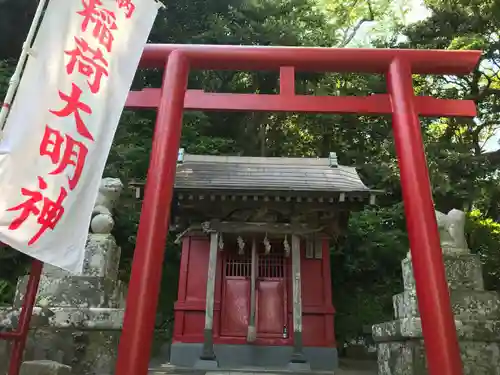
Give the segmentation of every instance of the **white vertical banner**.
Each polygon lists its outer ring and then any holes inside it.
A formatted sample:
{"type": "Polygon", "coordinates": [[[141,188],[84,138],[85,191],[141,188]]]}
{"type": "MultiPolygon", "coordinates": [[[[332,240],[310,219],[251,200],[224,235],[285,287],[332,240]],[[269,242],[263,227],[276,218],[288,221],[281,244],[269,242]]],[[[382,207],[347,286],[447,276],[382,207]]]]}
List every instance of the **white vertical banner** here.
{"type": "Polygon", "coordinates": [[[85,247],[92,211],[97,195],[102,175],[119,120],[143,50],[160,6],[155,0],[50,0],[33,46],[4,130],[0,159],[0,241],[37,259],[77,274],[82,272],[85,247]]]}

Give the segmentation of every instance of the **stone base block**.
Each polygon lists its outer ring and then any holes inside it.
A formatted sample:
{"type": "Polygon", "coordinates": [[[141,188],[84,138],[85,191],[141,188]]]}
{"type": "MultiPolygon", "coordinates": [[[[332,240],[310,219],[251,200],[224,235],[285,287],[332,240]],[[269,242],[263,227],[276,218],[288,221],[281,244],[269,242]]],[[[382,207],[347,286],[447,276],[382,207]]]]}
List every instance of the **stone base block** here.
{"type": "MultiPolygon", "coordinates": [[[[377,344],[379,375],[428,375],[426,364],[426,358],[420,318],[406,318],[385,323],[374,325],[372,329],[373,337],[377,344]]],[[[459,339],[464,369],[464,375],[500,375],[500,321],[494,321],[490,320],[480,321],[456,320],[457,334],[459,339]]]]}
{"type": "Polygon", "coordinates": [[[52,361],[47,361],[43,360],[41,361],[34,361],[24,362],[21,367],[20,375],[71,375],[71,367],[52,361]]]}
{"type": "MultiPolygon", "coordinates": [[[[75,375],[110,375],[114,373],[114,369],[123,319],[123,310],[117,309],[92,309],[58,308],[52,309],[50,317],[43,316],[43,309],[35,308],[34,317],[27,343],[25,354],[25,360],[49,360],[59,362],[72,367],[75,375]]],[[[9,330],[17,325],[17,309],[6,315],[0,322],[4,324],[3,328],[9,330]]],[[[2,341],[0,341],[0,375],[4,375],[1,368],[8,360],[2,361],[2,357],[9,358],[8,347],[2,348],[2,341]]]]}
{"type": "MultiPolygon", "coordinates": [[[[50,309],[35,307],[33,311],[30,329],[41,328],[61,329],[100,330],[121,330],[125,310],[122,309],[94,308],[87,309],[81,308],[52,308],[50,309]]],[[[12,309],[10,310],[0,310],[0,328],[7,331],[14,330],[18,323],[21,309],[12,309]]]]}
{"type": "MultiPolygon", "coordinates": [[[[422,339],[423,337],[421,322],[421,318],[405,318],[372,326],[372,332],[373,338],[377,343],[382,342],[401,341],[415,339],[422,339]]],[[[467,341],[488,342],[500,342],[500,321],[496,320],[478,321],[455,320],[455,323],[459,340],[467,341]]]]}
{"type": "Polygon", "coordinates": [[[194,368],[198,370],[206,370],[208,371],[213,370],[217,370],[219,367],[217,360],[206,360],[200,359],[195,363],[194,368]]]}
{"type": "Polygon", "coordinates": [[[298,363],[296,362],[290,362],[287,367],[288,370],[294,372],[307,372],[311,371],[311,367],[309,363],[307,362],[298,363]]]}
{"type": "MultiPolygon", "coordinates": [[[[94,308],[121,308],[125,306],[126,291],[126,287],[123,283],[114,281],[108,278],[92,276],[67,276],[59,278],[55,278],[42,275],[36,300],[36,304],[45,305],[52,307],[94,308]]],[[[14,306],[21,307],[29,276],[21,277],[17,286],[14,306]]]]}
{"type": "MultiPolygon", "coordinates": [[[[484,283],[482,273],[481,262],[478,255],[472,254],[465,254],[463,255],[445,255],[443,256],[448,284],[450,289],[475,290],[479,291],[484,290],[484,283]]],[[[415,281],[413,275],[411,259],[405,258],[402,262],[402,268],[404,288],[406,290],[416,290],[415,281]]]]}
{"type": "Polygon", "coordinates": [[[50,360],[55,361],[72,366],[74,374],[83,375],[110,375],[114,374],[114,368],[117,354],[120,331],[82,331],[67,329],[62,330],[44,329],[38,329],[30,332],[25,353],[25,358],[29,360],[50,360]]]}
{"type": "MultiPolygon", "coordinates": [[[[425,351],[423,340],[407,340],[399,342],[383,342],[378,344],[378,375],[428,375],[425,351]]],[[[500,375],[500,343],[488,342],[461,342],[460,346],[464,370],[464,375],[500,375]]]]}
{"type": "MultiPolygon", "coordinates": [[[[293,346],[274,346],[252,345],[248,344],[244,345],[215,344],[214,349],[220,369],[251,368],[269,368],[286,370],[289,364],[293,354],[293,346]]],[[[337,369],[338,365],[337,349],[333,347],[309,347],[307,346],[303,348],[304,355],[312,371],[333,371],[337,369]]],[[[188,343],[174,342],[171,346],[170,363],[175,366],[194,369],[202,353],[203,343],[188,343]]]]}
{"type": "MultiPolygon", "coordinates": [[[[450,294],[452,309],[456,319],[465,320],[500,320],[500,295],[495,292],[479,291],[451,290],[450,294]]],[[[408,291],[398,294],[393,297],[394,310],[397,319],[410,318],[419,316],[416,291],[408,291]]]]}

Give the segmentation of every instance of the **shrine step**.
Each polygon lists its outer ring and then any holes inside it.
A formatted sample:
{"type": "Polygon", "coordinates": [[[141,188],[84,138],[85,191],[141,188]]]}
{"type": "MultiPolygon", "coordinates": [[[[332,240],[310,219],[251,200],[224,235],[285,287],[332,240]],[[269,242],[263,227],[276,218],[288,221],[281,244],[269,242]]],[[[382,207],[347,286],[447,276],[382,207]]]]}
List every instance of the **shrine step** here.
{"type": "Polygon", "coordinates": [[[306,374],[311,375],[337,375],[337,371],[315,371],[312,370],[296,372],[283,368],[248,367],[235,369],[230,368],[226,368],[215,370],[211,370],[209,371],[175,366],[168,364],[157,366],[157,367],[150,368],[150,375],[206,375],[285,375],[293,375],[298,374],[302,375],[306,374]]]}
{"type": "MultiPolygon", "coordinates": [[[[264,374],[269,375],[281,375],[286,373],[288,375],[292,374],[295,375],[317,375],[317,372],[311,371],[304,372],[298,373],[293,373],[289,371],[263,371],[263,370],[256,372],[239,370],[237,371],[216,371],[202,372],[195,370],[188,371],[184,372],[174,373],[169,371],[165,371],[161,369],[151,369],[148,375],[171,375],[175,374],[210,375],[260,375],[264,374]]],[[[377,371],[367,370],[339,369],[332,372],[327,373],[330,375],[377,375],[377,371]]]]}
{"type": "Polygon", "coordinates": [[[198,370],[190,368],[184,368],[167,364],[158,366],[150,369],[149,375],[221,375],[306,375],[377,375],[376,365],[376,361],[366,361],[342,360],[340,363],[340,368],[334,371],[315,371],[293,372],[286,369],[266,368],[250,368],[228,369],[223,369],[211,371],[198,370]]]}

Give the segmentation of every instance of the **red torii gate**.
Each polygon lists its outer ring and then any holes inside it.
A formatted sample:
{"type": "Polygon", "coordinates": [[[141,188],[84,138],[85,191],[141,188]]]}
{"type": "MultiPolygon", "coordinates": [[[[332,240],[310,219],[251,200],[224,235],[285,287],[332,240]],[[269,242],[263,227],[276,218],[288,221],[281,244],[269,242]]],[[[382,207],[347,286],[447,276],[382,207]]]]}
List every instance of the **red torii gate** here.
{"type": "Polygon", "coordinates": [[[401,181],[418,298],[430,375],[460,375],[462,371],[459,349],[446,281],[418,116],[476,116],[476,108],[472,101],[448,100],[414,96],[411,74],[467,74],[473,70],[480,57],[480,51],[459,51],[301,48],[271,47],[147,45],[141,61],[141,67],[166,67],[162,87],[130,93],[126,106],[134,108],[157,108],[158,112],[144,201],[133,264],[127,306],[116,371],[117,375],[145,375],[147,371],[156,311],[178,150],[184,109],[203,110],[243,110],[337,113],[392,114],[394,135],[401,176],[401,181]],[[387,75],[389,94],[360,97],[322,97],[295,95],[295,70],[300,71],[320,71],[379,73],[387,75]],[[187,80],[190,69],[280,70],[280,95],[209,93],[187,89],[187,80]]]}
{"type": "MultiPolygon", "coordinates": [[[[412,74],[468,74],[476,67],[481,51],[449,51],[427,50],[308,48],[181,45],[158,45],[150,44],[145,47],[140,67],[165,68],[162,87],[130,93],[126,106],[133,108],[156,108],[158,112],[156,123],[144,200],[133,263],[125,317],[116,370],[116,375],[146,375],[148,371],[169,218],[184,109],[193,110],[275,111],[327,113],[392,114],[394,135],[401,179],[414,274],[430,375],[463,375],[459,349],[444,269],[419,121],[418,116],[439,116],[474,117],[476,113],[475,103],[465,100],[447,100],[413,95],[412,74]],[[307,96],[295,94],[295,71],[379,73],[387,76],[389,93],[362,97],[307,96]],[[239,70],[280,70],[280,95],[209,93],[186,89],[190,69],[239,70]]],[[[34,260],[17,332],[0,333],[0,339],[14,340],[9,375],[18,373],[42,267],[41,262],[34,260]]]]}
{"type": "Polygon", "coordinates": [[[427,50],[305,48],[190,45],[152,45],[146,45],[140,67],[165,68],[162,87],[130,93],[126,106],[133,108],[156,108],[158,112],[156,123],[144,200],[133,263],[126,311],[120,343],[116,375],[147,375],[151,349],[173,188],[184,110],[288,111],[293,112],[382,114],[392,114],[393,129],[399,166],[415,280],[430,375],[463,375],[459,348],[446,279],[418,116],[455,116],[474,117],[476,113],[475,103],[465,100],[446,100],[414,95],[412,74],[468,74],[476,67],[481,51],[449,51],[427,50]],[[362,97],[306,96],[295,94],[295,71],[379,73],[387,77],[389,93],[362,97]],[[206,70],[280,70],[280,95],[209,93],[187,89],[188,75],[191,69],[206,70]]]}

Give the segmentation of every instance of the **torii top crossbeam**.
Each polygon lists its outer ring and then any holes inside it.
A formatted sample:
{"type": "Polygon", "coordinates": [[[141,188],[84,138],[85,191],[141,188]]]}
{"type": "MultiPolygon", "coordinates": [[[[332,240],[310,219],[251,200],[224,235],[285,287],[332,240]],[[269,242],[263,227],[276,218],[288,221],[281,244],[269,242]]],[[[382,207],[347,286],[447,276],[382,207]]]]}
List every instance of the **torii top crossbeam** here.
{"type": "Polygon", "coordinates": [[[160,284],[182,123],[184,109],[213,110],[245,110],[375,114],[392,113],[393,131],[399,165],[416,288],[430,375],[463,375],[458,343],[444,268],[419,120],[419,116],[476,116],[475,106],[472,101],[449,100],[415,96],[412,81],[412,74],[468,74],[475,68],[481,55],[481,51],[454,51],[375,49],[348,49],[188,45],[150,45],[145,46],[140,67],[165,68],[162,88],[130,93],[126,106],[138,108],[156,108],[158,112],[154,134],[146,187],[131,275],[126,311],[119,351],[116,375],[147,375],[160,284]],[[295,94],[295,71],[338,72],[355,72],[385,74],[389,93],[364,97],[320,97],[295,94]],[[280,95],[210,93],[187,90],[188,75],[191,70],[280,70],[280,95]]]}
{"type": "Polygon", "coordinates": [[[476,65],[481,51],[471,51],[416,50],[408,49],[362,49],[346,48],[342,49],[313,47],[278,47],[254,46],[150,44],[145,47],[139,67],[163,68],[168,57],[172,51],[182,51],[188,58],[192,69],[212,70],[276,70],[285,66],[293,66],[298,71],[331,72],[355,72],[383,74],[387,72],[390,64],[397,57],[409,62],[413,74],[443,74],[458,75],[470,73],[476,65]]]}

